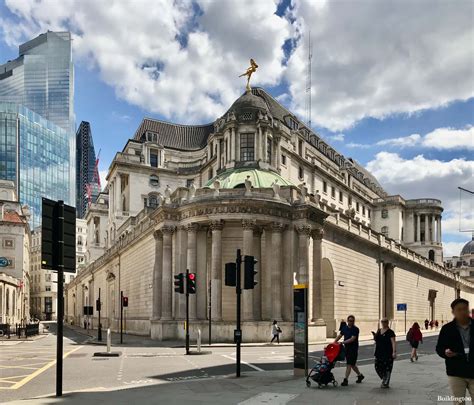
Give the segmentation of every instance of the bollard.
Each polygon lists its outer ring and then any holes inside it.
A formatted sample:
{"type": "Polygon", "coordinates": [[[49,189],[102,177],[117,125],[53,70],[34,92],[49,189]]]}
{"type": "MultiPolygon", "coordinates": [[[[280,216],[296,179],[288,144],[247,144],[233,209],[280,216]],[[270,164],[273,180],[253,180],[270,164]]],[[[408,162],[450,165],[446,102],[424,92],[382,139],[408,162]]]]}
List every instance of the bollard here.
{"type": "Polygon", "coordinates": [[[201,351],[201,330],[199,329],[198,328],[197,344],[197,350],[199,354],[201,351]]]}
{"type": "Polygon", "coordinates": [[[111,351],[111,332],[109,327],[107,330],[107,353],[110,353],[111,351]]]}

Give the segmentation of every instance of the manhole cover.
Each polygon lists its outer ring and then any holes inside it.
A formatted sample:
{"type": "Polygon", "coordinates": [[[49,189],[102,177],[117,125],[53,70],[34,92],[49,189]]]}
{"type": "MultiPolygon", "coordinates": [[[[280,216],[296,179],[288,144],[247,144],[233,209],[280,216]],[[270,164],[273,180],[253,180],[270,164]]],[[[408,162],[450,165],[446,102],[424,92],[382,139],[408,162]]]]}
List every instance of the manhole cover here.
{"type": "Polygon", "coordinates": [[[74,358],[79,358],[84,357],[88,354],[84,353],[75,353],[71,354],[67,357],[74,358]]]}

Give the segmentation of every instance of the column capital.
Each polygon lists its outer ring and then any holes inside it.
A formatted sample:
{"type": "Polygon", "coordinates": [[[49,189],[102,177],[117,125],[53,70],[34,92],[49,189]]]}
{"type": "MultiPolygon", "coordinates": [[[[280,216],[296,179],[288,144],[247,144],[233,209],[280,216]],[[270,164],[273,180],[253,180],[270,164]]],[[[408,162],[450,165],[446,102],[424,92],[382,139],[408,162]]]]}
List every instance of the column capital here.
{"type": "Polygon", "coordinates": [[[161,232],[164,234],[173,234],[175,232],[176,228],[176,226],[172,225],[165,225],[161,228],[161,232]]]}
{"type": "Polygon", "coordinates": [[[194,233],[198,231],[199,229],[199,224],[195,223],[190,223],[184,228],[186,229],[188,233],[194,233]]]}
{"type": "Polygon", "coordinates": [[[221,220],[213,220],[215,221],[211,221],[209,226],[211,230],[211,231],[218,230],[222,230],[224,225],[224,222],[221,220]]]}
{"type": "Polygon", "coordinates": [[[286,227],[286,225],[280,222],[272,222],[270,226],[272,232],[275,233],[279,233],[283,232],[286,227]]]}
{"type": "Polygon", "coordinates": [[[256,220],[250,219],[243,219],[241,223],[243,228],[253,230],[256,226],[256,220]]]}
{"type": "Polygon", "coordinates": [[[324,235],[324,233],[323,229],[319,228],[317,228],[312,230],[311,235],[314,240],[322,240],[324,235]]]}
{"type": "Polygon", "coordinates": [[[163,238],[163,234],[161,230],[157,230],[153,232],[153,237],[154,235],[155,240],[158,240],[163,238]]]}
{"type": "Polygon", "coordinates": [[[312,227],[309,225],[303,224],[305,225],[296,225],[295,228],[299,235],[302,235],[311,236],[312,231],[312,227]]]}
{"type": "Polygon", "coordinates": [[[262,227],[261,227],[258,226],[253,228],[253,235],[256,236],[260,237],[262,235],[263,231],[262,227]]]}

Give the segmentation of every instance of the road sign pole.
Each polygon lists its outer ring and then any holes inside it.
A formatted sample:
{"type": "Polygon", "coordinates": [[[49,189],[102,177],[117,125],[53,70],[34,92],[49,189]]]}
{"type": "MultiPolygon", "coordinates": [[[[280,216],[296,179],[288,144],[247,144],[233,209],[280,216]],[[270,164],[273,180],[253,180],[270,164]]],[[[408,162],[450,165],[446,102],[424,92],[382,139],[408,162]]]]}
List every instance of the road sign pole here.
{"type": "Polygon", "coordinates": [[[101,289],[99,286],[98,297],[98,341],[102,341],[102,337],[101,320],[101,289]]]}
{"type": "Polygon", "coordinates": [[[63,327],[64,305],[63,289],[64,267],[64,202],[60,200],[57,205],[58,233],[58,282],[57,305],[57,339],[56,384],[56,396],[58,397],[62,396],[63,365],[63,327]]]}
{"type": "Polygon", "coordinates": [[[212,306],[211,293],[212,295],[211,279],[209,279],[209,303],[208,314],[209,322],[208,329],[209,327],[208,336],[209,334],[208,339],[209,346],[211,346],[211,327],[212,321],[211,317],[212,313],[212,306]]]}
{"type": "Polygon", "coordinates": [[[236,377],[240,377],[241,367],[241,265],[242,261],[241,254],[241,250],[239,249],[237,250],[236,265],[236,284],[237,306],[236,304],[237,312],[237,322],[236,327],[237,331],[236,354],[236,377]]]}
{"type": "Polygon", "coordinates": [[[404,321],[405,331],[405,335],[407,332],[407,309],[405,306],[404,317],[404,321]]]}
{"type": "Polygon", "coordinates": [[[120,342],[122,345],[123,341],[123,291],[121,291],[120,294],[120,342]]]}
{"type": "Polygon", "coordinates": [[[186,326],[185,330],[186,336],[186,355],[190,355],[189,346],[189,296],[188,285],[189,271],[190,270],[186,269],[186,318],[186,326]]]}

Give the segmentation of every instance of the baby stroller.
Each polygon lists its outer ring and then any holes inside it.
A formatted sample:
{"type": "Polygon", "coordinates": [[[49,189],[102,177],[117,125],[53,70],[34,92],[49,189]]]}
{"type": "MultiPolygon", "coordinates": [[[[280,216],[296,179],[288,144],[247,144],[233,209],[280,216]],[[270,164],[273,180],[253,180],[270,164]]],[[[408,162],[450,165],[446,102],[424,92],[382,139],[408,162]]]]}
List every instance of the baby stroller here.
{"type": "Polygon", "coordinates": [[[341,344],[335,343],[337,344],[329,344],[324,350],[324,354],[321,359],[310,371],[306,379],[306,383],[307,387],[311,387],[311,383],[310,379],[318,384],[318,388],[322,388],[323,385],[326,386],[330,383],[332,383],[334,387],[338,385],[331,370],[335,367],[336,361],[344,359],[344,353],[343,348],[341,344]]]}

